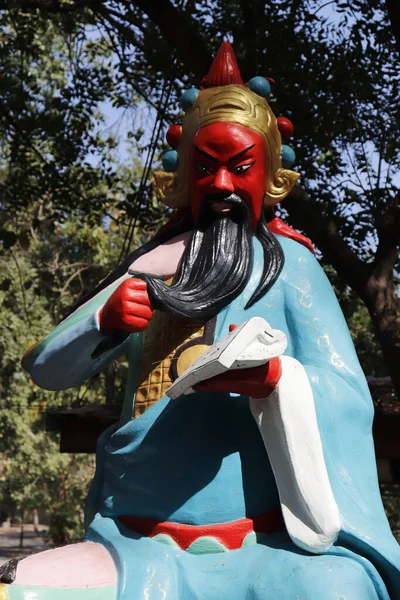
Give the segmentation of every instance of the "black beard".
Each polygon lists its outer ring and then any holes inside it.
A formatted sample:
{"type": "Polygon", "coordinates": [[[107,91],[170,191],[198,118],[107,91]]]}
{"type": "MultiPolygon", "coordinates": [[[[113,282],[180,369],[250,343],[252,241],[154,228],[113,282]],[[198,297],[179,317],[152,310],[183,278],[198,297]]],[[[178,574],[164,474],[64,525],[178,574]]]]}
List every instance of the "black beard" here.
{"type": "MultiPolygon", "coordinates": [[[[251,274],[253,258],[252,245],[252,234],[249,210],[245,202],[235,195],[227,197],[213,196],[205,202],[190,242],[184,253],[172,286],[165,285],[161,280],[147,276],[140,277],[147,282],[149,294],[153,307],[205,322],[215,316],[241,293],[245,287],[251,274]],[[221,216],[212,211],[210,203],[228,199],[232,207],[230,213],[221,216]]],[[[284,255],[278,240],[269,230],[262,211],[255,235],[263,247],[264,261],[263,273],[257,288],[245,307],[247,309],[265,295],[277,279],[284,265],[284,255]]],[[[120,277],[125,274],[131,264],[141,256],[193,227],[189,212],[181,221],[161,233],[146,244],[129,255],[84,301],[88,300],[120,277]]],[[[127,331],[115,330],[100,342],[92,354],[94,359],[123,342],[129,335],[127,331]]]]}
{"type": "MultiPolygon", "coordinates": [[[[212,195],[204,199],[195,229],[189,244],[185,250],[171,286],[166,285],[162,280],[148,276],[141,277],[146,281],[149,297],[154,308],[201,321],[207,321],[215,316],[243,292],[251,275],[253,263],[251,212],[245,201],[234,193],[228,196],[212,195]],[[230,206],[230,213],[218,214],[212,209],[211,204],[222,201],[230,206]]],[[[263,247],[264,255],[264,268],[261,280],[255,292],[245,308],[249,307],[265,294],[275,281],[283,267],[284,257],[279,243],[266,227],[264,213],[258,225],[256,235],[263,247]]]]}

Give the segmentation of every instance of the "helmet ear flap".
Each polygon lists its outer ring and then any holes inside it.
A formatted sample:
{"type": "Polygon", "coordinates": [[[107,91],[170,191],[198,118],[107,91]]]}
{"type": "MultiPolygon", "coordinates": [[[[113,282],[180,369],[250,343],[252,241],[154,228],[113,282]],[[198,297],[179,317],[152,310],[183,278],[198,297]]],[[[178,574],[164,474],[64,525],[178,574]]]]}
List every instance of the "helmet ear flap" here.
{"type": "Polygon", "coordinates": [[[279,168],[273,176],[271,180],[267,181],[267,188],[264,197],[264,206],[271,208],[283,200],[287,196],[294,186],[300,175],[297,173],[288,169],[283,168],[279,168]]]}

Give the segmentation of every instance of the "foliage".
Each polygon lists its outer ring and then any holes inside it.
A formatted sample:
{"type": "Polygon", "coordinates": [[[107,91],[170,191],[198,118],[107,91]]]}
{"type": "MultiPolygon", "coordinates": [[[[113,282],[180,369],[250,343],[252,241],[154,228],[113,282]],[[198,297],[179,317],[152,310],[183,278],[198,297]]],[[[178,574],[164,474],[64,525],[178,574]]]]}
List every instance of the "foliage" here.
{"type": "MultiPolygon", "coordinates": [[[[30,209],[33,200],[44,203],[52,221],[62,223],[72,213],[84,223],[98,225],[112,204],[114,209],[112,217],[115,222],[136,216],[138,207],[148,198],[148,189],[143,191],[133,181],[130,190],[126,185],[126,171],[116,163],[118,139],[114,132],[106,129],[102,110],[106,102],[114,107],[123,106],[138,123],[146,119],[144,105],[137,107],[137,95],[129,86],[115,67],[115,55],[103,32],[89,28],[87,19],[62,16],[55,22],[39,11],[32,13],[17,10],[0,13],[0,67],[3,74],[0,96],[0,204],[4,215],[11,217],[16,209],[30,209]],[[138,204],[139,190],[144,199],[138,204]]],[[[137,130],[128,133],[125,141],[129,149],[136,146],[142,134],[137,130]]],[[[6,245],[11,245],[13,241],[8,228],[1,224],[0,235],[6,245]]]]}
{"type": "MultiPolygon", "coordinates": [[[[224,34],[233,41],[245,80],[259,73],[276,78],[277,88],[270,104],[277,115],[288,115],[295,123],[295,145],[302,182],[313,198],[308,212],[303,202],[298,215],[288,201],[288,219],[319,243],[326,265],[333,264],[340,278],[328,267],[367,374],[385,374],[381,349],[395,357],[400,347],[400,334],[387,344],[385,326],[374,320],[375,329],[383,331],[377,343],[364,301],[373,318],[388,309],[387,298],[368,298],[365,283],[379,266],[387,279],[378,281],[380,289],[389,290],[394,313],[390,327],[400,333],[397,285],[392,273],[399,270],[397,251],[400,232],[397,195],[400,160],[400,115],[397,101],[400,81],[398,61],[384,0],[300,0],[185,2],[174,0],[109,0],[105,2],[58,0],[0,3],[0,71],[3,77],[0,92],[0,331],[0,450],[7,466],[0,497],[14,511],[44,503],[50,506],[54,536],[59,542],[74,538],[80,519],[79,509],[69,524],[73,506],[81,507],[91,466],[88,458],[59,456],[55,440],[41,430],[45,408],[91,402],[104,397],[104,375],[78,390],[52,395],[34,387],[20,366],[21,348],[26,348],[53,328],[80,296],[84,296],[118,261],[123,239],[132,233],[131,223],[136,223],[133,243],[140,243],[161,224],[166,212],[154,199],[147,179],[137,176],[152,141],[160,134],[154,163],[165,146],[160,141],[166,125],[151,127],[157,113],[167,123],[181,117],[178,100],[183,89],[201,81],[224,34]],[[108,109],[125,120],[119,135],[128,158],[122,166],[117,131],[105,128],[104,112],[108,109]]],[[[124,380],[118,377],[113,399],[121,393],[124,380]]],[[[398,368],[387,368],[393,378],[398,368]]]]}
{"type": "MultiPolygon", "coordinates": [[[[117,197],[120,183],[111,159],[115,137],[101,138],[95,125],[101,123],[100,102],[132,117],[125,133],[125,144],[136,143],[136,150],[146,152],[154,109],[169,122],[179,117],[178,98],[185,87],[197,83],[206,73],[223,35],[233,40],[245,81],[258,72],[276,78],[276,92],[270,103],[277,115],[288,115],[295,123],[295,147],[303,184],[313,196],[309,214],[298,198],[299,215],[288,202],[289,219],[312,237],[342,278],[366,303],[373,320],[389,301],[376,298],[371,288],[372,274],[386,261],[386,285],[395,314],[399,313],[398,301],[388,283],[398,260],[387,252],[398,247],[400,232],[397,193],[400,162],[398,97],[400,80],[398,58],[385,0],[330,0],[281,0],[245,2],[238,0],[193,3],[169,0],[155,2],[112,0],[102,3],[48,0],[44,3],[32,1],[0,14],[5,43],[0,51],[0,63],[8,75],[1,102],[4,133],[8,149],[3,203],[14,196],[13,190],[25,189],[23,197],[50,198],[56,211],[76,209],[94,220],[101,213],[108,196],[117,197]],[[87,156],[99,157],[96,169],[87,156]],[[336,235],[318,235],[334,228],[336,235]],[[106,183],[99,193],[98,182],[106,183]]],[[[121,199],[119,218],[136,218],[140,209],[143,222],[153,222],[151,192],[139,186],[121,199]]],[[[400,341],[378,317],[374,327],[380,328],[384,353],[400,351],[400,341]]]]}
{"type": "Polygon", "coordinates": [[[387,485],[383,484],[385,485],[381,485],[381,493],[385,508],[386,513],[393,533],[398,541],[400,541],[400,486],[397,484],[393,485],[387,485]]]}
{"type": "MultiPolygon", "coordinates": [[[[103,401],[110,393],[106,379],[109,375],[113,385],[112,400],[117,401],[123,394],[126,368],[123,363],[116,363],[111,373],[100,375],[79,388],[57,393],[47,392],[36,387],[20,364],[22,352],[54,328],[77,298],[88,293],[114,265],[121,246],[120,233],[116,228],[81,226],[80,220],[68,219],[61,226],[49,220],[44,209],[33,207],[31,211],[40,216],[39,223],[29,236],[0,254],[0,360],[2,367],[0,371],[0,455],[4,465],[0,495],[1,507],[12,515],[22,516],[24,511],[45,506],[50,524],[50,533],[55,544],[67,543],[81,537],[83,530],[83,507],[89,482],[93,474],[94,461],[90,456],[60,454],[57,436],[44,430],[45,411],[103,401]]],[[[25,227],[30,221],[31,213],[16,213],[15,221],[25,227]]]]}
{"type": "Polygon", "coordinates": [[[49,516],[51,527],[62,498],[76,516],[81,512],[86,480],[90,475],[86,458],[64,456],[59,454],[57,440],[43,431],[43,418],[46,407],[58,402],[49,394],[35,387],[20,365],[21,349],[26,348],[43,333],[43,329],[51,329],[51,317],[46,309],[46,301],[34,292],[39,283],[37,272],[19,250],[15,249],[1,258],[1,280],[2,294],[0,312],[0,329],[2,333],[0,348],[2,369],[0,375],[0,455],[4,463],[3,480],[0,493],[2,508],[11,515],[22,517],[26,510],[42,507],[49,507],[49,516]],[[65,482],[72,462],[78,462],[76,471],[81,474],[82,484],[65,482]]]}
{"type": "Polygon", "coordinates": [[[105,47],[96,49],[101,59],[96,55],[95,42],[87,42],[82,22],[73,26],[71,22],[56,25],[37,15],[4,12],[1,16],[0,28],[2,39],[0,58],[3,73],[1,99],[1,117],[2,178],[1,182],[2,206],[6,209],[29,206],[33,199],[42,199],[54,205],[54,217],[62,220],[74,207],[84,213],[101,210],[107,195],[96,186],[105,180],[108,156],[115,142],[112,137],[101,139],[94,127],[102,122],[98,106],[104,95],[103,90],[112,88],[110,53],[105,47]],[[101,148],[101,169],[94,169],[88,160],[89,155],[98,153],[101,148]]]}
{"type": "MultiPolygon", "coordinates": [[[[99,11],[92,7],[83,13],[98,28],[115,57],[115,78],[118,83],[118,104],[126,107],[130,105],[133,86],[154,104],[163,106],[164,78],[172,82],[171,96],[167,106],[167,118],[172,120],[178,111],[177,101],[183,88],[196,83],[207,71],[211,56],[218,50],[222,34],[233,40],[245,80],[257,73],[265,73],[277,79],[276,93],[271,104],[277,115],[284,114],[292,118],[296,129],[294,142],[303,183],[313,193],[313,202],[318,203],[325,214],[333,217],[343,238],[357,255],[367,262],[372,260],[377,242],[377,226],[390,205],[397,190],[396,179],[400,167],[398,98],[400,79],[397,56],[384,0],[356,1],[335,0],[327,4],[319,0],[274,0],[268,3],[257,0],[249,6],[238,0],[179,4],[165,0],[158,5],[188,23],[186,31],[195,30],[191,51],[183,55],[180,39],[172,43],[168,23],[163,23],[151,9],[139,1],[131,3],[116,0],[107,2],[99,11]],[[201,66],[194,59],[200,48],[204,49],[201,66]]],[[[58,19],[56,2],[49,18],[58,19]]]]}
{"type": "MultiPolygon", "coordinates": [[[[101,104],[105,97],[114,98],[117,93],[112,77],[112,56],[101,37],[88,34],[85,21],[62,19],[56,25],[38,13],[34,16],[21,12],[0,14],[0,65],[5,75],[0,96],[0,205],[2,209],[0,220],[0,329],[0,454],[3,464],[0,498],[3,510],[20,517],[28,509],[46,507],[50,521],[50,533],[55,544],[66,543],[83,535],[83,506],[93,469],[93,457],[59,454],[57,436],[44,431],[45,411],[90,403],[122,399],[126,366],[120,362],[79,389],[54,394],[37,389],[20,365],[21,353],[55,327],[76,302],[90,292],[117,263],[129,221],[137,216],[139,187],[137,174],[140,164],[130,151],[125,165],[116,164],[116,137],[104,128],[101,104]]],[[[133,237],[133,243],[145,238],[159,223],[163,210],[151,199],[153,209],[133,237]]],[[[134,137],[130,149],[138,142],[134,137]]]]}
{"type": "MultiPolygon", "coordinates": [[[[166,120],[171,121],[179,115],[178,100],[183,88],[197,82],[206,72],[223,34],[233,40],[245,80],[257,73],[265,73],[276,78],[277,86],[271,105],[276,113],[290,116],[296,125],[294,143],[304,186],[311,191],[316,210],[333,219],[342,238],[356,255],[367,264],[373,261],[378,241],[378,229],[397,192],[397,176],[400,167],[398,98],[400,81],[397,55],[384,0],[363,1],[275,0],[267,3],[257,0],[249,6],[239,0],[191,3],[158,2],[158,9],[139,1],[110,0],[104,4],[62,2],[30,3],[31,9],[5,11],[1,16],[4,44],[0,53],[0,62],[8,76],[1,101],[4,132],[8,147],[14,158],[4,180],[4,199],[11,198],[50,197],[56,211],[75,207],[92,217],[101,212],[108,194],[115,194],[119,181],[110,160],[115,140],[112,135],[103,140],[93,125],[101,123],[100,102],[107,102],[137,118],[138,99],[166,111],[166,120]],[[183,54],[181,36],[172,36],[174,25],[157,16],[161,9],[176,17],[176,23],[186,23],[186,31],[193,33],[189,50],[183,54]],[[87,158],[93,155],[99,157],[99,168],[94,169],[87,158]],[[98,182],[108,184],[99,193],[98,182]]],[[[132,117],[131,126],[126,128],[126,142],[141,139],[145,120],[132,117]]],[[[127,201],[129,215],[136,215],[135,205],[138,190],[133,190],[127,201]]],[[[152,207],[149,202],[144,216],[152,207]]]]}

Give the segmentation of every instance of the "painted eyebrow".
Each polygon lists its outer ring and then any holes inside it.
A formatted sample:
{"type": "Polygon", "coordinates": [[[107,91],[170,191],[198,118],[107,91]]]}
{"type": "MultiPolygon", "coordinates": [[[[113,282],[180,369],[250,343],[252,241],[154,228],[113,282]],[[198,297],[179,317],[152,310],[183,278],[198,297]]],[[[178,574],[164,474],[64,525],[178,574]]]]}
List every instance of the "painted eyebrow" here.
{"type": "MultiPolygon", "coordinates": [[[[232,157],[228,160],[228,164],[236,160],[247,153],[250,150],[256,145],[252,144],[232,157]]],[[[211,160],[218,163],[218,159],[212,155],[203,150],[197,146],[195,146],[196,150],[211,160]]]]}
{"type": "Polygon", "coordinates": [[[232,157],[228,160],[228,163],[230,163],[236,160],[244,155],[256,145],[254,144],[253,144],[241,151],[232,157]]]}
{"type": "Polygon", "coordinates": [[[218,161],[218,159],[212,155],[203,150],[197,146],[195,146],[195,148],[198,152],[202,154],[211,160],[217,163],[218,161]]]}

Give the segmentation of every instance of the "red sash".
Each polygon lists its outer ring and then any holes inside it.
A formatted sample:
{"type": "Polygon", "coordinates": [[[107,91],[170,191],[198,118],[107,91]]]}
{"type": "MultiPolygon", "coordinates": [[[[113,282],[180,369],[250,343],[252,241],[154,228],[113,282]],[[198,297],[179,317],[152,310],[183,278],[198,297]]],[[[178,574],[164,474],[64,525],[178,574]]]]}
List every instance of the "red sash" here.
{"type": "Polygon", "coordinates": [[[179,546],[182,550],[186,550],[190,545],[200,537],[207,536],[214,538],[229,550],[237,549],[241,547],[244,539],[249,533],[271,533],[281,528],[283,522],[280,507],[278,507],[260,515],[250,518],[245,518],[227,523],[206,525],[190,525],[172,522],[159,522],[155,520],[129,516],[120,516],[119,519],[126,527],[142,535],[151,538],[159,534],[165,534],[170,536],[179,546]]]}

